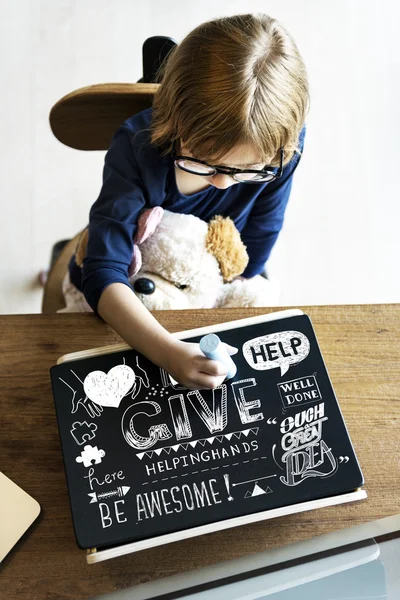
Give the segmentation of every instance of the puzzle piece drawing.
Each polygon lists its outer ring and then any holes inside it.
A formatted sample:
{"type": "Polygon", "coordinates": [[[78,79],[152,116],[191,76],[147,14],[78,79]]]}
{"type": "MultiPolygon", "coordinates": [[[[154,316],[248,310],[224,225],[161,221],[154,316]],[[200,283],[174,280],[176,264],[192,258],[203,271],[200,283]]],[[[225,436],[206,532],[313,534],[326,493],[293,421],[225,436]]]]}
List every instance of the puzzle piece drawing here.
{"type": "Polygon", "coordinates": [[[77,421],[72,424],[71,434],[78,445],[81,445],[91,440],[95,437],[95,433],[97,429],[97,425],[94,423],[89,423],[86,421],[81,422],[77,421]]]}
{"type": "Polygon", "coordinates": [[[102,459],[105,455],[105,451],[101,449],[99,450],[97,446],[92,447],[91,445],[85,445],[83,452],[82,450],[80,456],[76,457],[76,462],[81,463],[86,467],[91,467],[94,460],[94,464],[100,464],[102,461],[102,459]]]}

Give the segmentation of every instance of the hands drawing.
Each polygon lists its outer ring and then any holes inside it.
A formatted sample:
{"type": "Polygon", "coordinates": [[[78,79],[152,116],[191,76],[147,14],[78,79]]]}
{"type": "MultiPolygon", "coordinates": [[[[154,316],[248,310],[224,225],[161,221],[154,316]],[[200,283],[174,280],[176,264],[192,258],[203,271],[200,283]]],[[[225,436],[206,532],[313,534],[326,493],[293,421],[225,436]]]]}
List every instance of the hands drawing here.
{"type": "Polygon", "coordinates": [[[60,379],[72,392],[72,407],[71,414],[76,413],[80,405],[85,409],[90,418],[99,417],[103,411],[103,407],[96,404],[91,400],[84,393],[83,386],[82,382],[75,373],[71,369],[71,371],[82,385],[82,389],[80,393],[78,392],[62,379],[60,379]]]}
{"type": "Polygon", "coordinates": [[[85,408],[88,414],[91,418],[99,417],[103,411],[103,407],[94,403],[86,396],[83,398],[81,397],[77,399],[76,396],[76,392],[75,390],[72,399],[72,407],[71,414],[74,414],[78,409],[80,405],[85,408]]]}
{"type": "MultiPolygon", "coordinates": [[[[60,380],[72,391],[72,399],[71,397],[72,407],[71,414],[75,414],[81,405],[85,409],[90,418],[95,418],[100,416],[103,411],[103,407],[95,403],[91,400],[88,397],[84,392],[83,383],[76,373],[71,368],[71,372],[80,383],[80,390],[78,391],[71,387],[67,382],[60,378],[60,380]]],[[[141,373],[136,375],[136,378],[131,393],[132,400],[134,400],[139,394],[142,387],[149,388],[150,384],[147,374],[139,365],[138,357],[136,357],[136,373],[141,373]]]]}

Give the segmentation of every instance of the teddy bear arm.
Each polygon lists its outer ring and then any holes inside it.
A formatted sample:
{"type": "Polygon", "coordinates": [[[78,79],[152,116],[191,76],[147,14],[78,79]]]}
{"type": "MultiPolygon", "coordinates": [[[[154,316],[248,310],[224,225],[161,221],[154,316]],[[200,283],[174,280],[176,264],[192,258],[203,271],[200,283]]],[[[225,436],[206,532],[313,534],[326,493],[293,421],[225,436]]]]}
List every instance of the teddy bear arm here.
{"type": "Polygon", "coordinates": [[[217,307],[222,308],[245,307],[259,307],[275,305],[278,301],[279,295],[279,290],[276,285],[272,283],[260,275],[258,275],[250,279],[237,279],[230,283],[225,284],[221,287],[221,291],[217,300],[217,307]]]}

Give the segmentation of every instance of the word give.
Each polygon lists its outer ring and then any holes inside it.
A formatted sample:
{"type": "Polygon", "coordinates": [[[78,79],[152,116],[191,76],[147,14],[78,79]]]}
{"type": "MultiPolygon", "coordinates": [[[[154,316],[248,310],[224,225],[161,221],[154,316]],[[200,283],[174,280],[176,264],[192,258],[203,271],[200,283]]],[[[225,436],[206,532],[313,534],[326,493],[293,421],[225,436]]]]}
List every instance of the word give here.
{"type": "MultiPolygon", "coordinates": [[[[128,407],[122,416],[122,432],[127,443],[134,448],[140,450],[145,450],[155,445],[158,441],[170,439],[173,435],[165,422],[161,422],[156,417],[169,406],[169,410],[175,434],[177,440],[190,439],[193,435],[188,412],[186,406],[188,401],[193,408],[192,415],[197,415],[205,425],[211,434],[223,431],[227,425],[228,419],[227,384],[204,393],[199,390],[189,391],[185,393],[179,393],[169,397],[167,402],[162,407],[157,402],[148,400],[136,403],[128,407]],[[143,415],[149,419],[147,427],[148,435],[142,435],[138,433],[135,421],[143,420],[143,415]],[[213,397],[211,402],[206,402],[205,395],[213,397]]],[[[248,389],[256,387],[256,382],[253,377],[230,384],[238,413],[242,423],[246,424],[265,419],[262,412],[251,413],[261,407],[260,399],[246,400],[245,395],[248,389]]]]}

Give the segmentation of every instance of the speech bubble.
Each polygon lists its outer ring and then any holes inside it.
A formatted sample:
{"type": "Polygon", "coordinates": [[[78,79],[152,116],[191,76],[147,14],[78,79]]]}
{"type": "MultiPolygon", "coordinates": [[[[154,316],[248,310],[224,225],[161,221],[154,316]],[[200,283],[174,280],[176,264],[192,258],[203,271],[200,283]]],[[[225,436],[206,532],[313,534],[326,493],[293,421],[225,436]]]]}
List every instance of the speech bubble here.
{"type": "Polygon", "coordinates": [[[285,331],[255,338],[244,343],[242,350],[244,358],[251,368],[258,370],[268,370],[280,367],[282,377],[289,369],[290,365],[297,364],[306,358],[309,353],[310,347],[310,343],[307,337],[303,333],[296,331],[285,331]]]}

